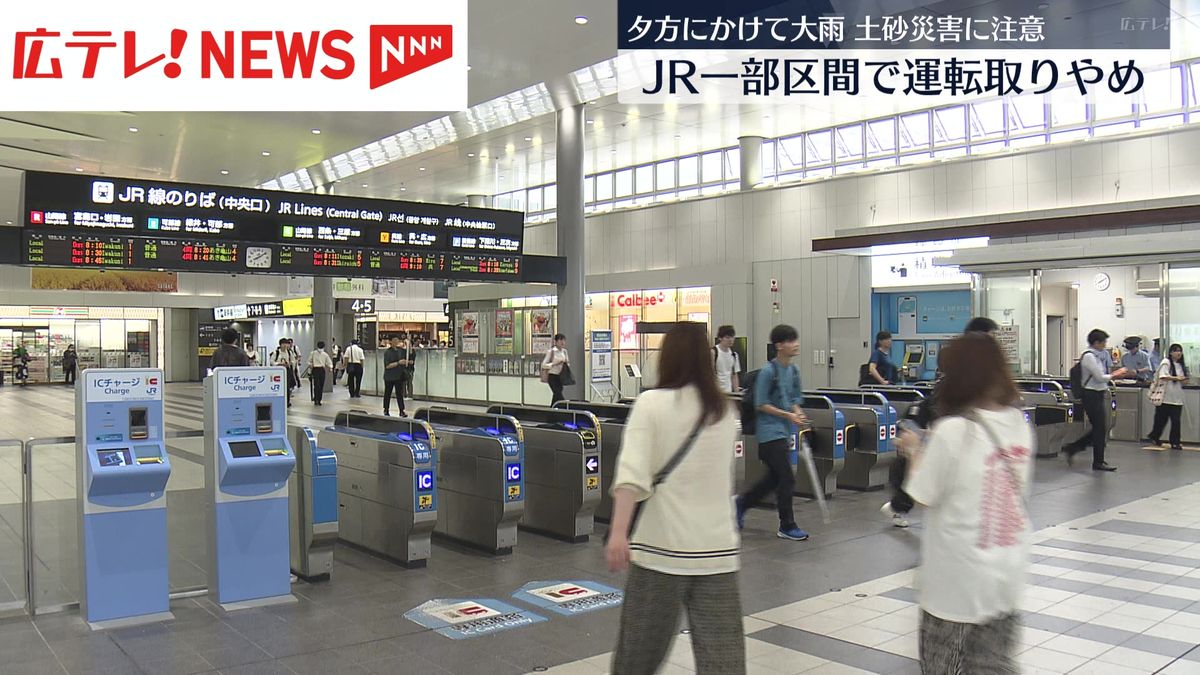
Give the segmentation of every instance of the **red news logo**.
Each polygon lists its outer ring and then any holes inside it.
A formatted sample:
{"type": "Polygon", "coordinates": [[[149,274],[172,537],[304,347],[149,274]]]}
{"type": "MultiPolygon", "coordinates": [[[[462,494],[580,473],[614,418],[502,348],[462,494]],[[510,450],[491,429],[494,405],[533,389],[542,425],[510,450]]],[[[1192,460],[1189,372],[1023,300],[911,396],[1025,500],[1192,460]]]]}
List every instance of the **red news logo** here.
{"type": "Polygon", "coordinates": [[[374,90],[419,71],[450,59],[453,55],[453,25],[373,25],[370,30],[370,88],[374,90]]]}

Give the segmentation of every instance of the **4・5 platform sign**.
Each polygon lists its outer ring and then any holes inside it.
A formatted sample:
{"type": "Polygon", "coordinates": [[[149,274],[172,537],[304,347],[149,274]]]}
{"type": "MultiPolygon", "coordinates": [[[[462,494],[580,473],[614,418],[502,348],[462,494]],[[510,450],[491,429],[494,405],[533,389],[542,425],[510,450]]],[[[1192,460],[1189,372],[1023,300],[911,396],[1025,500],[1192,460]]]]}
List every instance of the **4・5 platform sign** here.
{"type": "Polygon", "coordinates": [[[286,4],[216,0],[201,4],[133,0],[99,3],[82,0],[62,0],[52,3],[16,3],[5,6],[5,20],[0,30],[0,109],[78,111],[134,110],[153,111],[272,111],[299,107],[315,111],[461,110],[467,108],[467,0],[445,0],[435,3],[329,2],[298,0],[286,4]]]}

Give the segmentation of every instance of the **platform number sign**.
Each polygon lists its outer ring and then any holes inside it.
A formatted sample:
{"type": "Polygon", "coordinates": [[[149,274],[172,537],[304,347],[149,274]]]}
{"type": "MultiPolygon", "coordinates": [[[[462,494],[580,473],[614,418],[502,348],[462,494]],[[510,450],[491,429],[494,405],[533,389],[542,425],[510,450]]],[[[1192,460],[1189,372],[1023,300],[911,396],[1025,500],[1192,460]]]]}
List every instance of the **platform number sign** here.
{"type": "Polygon", "coordinates": [[[348,313],[356,315],[376,315],[376,302],[374,298],[366,298],[364,299],[345,299],[339,300],[337,310],[341,313],[348,313]]]}

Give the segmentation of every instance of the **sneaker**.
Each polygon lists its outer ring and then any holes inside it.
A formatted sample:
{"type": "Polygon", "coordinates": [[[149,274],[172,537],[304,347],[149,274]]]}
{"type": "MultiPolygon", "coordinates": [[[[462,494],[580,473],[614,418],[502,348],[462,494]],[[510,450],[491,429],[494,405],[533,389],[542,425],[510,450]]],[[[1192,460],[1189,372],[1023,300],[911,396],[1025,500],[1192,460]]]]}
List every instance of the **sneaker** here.
{"type": "Polygon", "coordinates": [[[742,505],[742,501],[741,497],[735,497],[734,501],[737,527],[739,531],[744,530],[745,524],[745,510],[742,505]]]}
{"type": "Polygon", "coordinates": [[[1100,464],[1093,464],[1092,469],[1094,471],[1109,472],[1113,472],[1117,471],[1117,467],[1106,463],[1102,463],[1100,464]]]}
{"type": "Polygon", "coordinates": [[[796,526],[792,526],[791,528],[785,529],[780,529],[777,533],[777,538],[786,539],[794,541],[804,541],[809,539],[809,534],[796,526]]]}
{"type": "Polygon", "coordinates": [[[880,510],[881,513],[891,518],[893,526],[899,528],[905,528],[909,527],[910,523],[904,515],[894,511],[890,501],[884,504],[880,510]]]}
{"type": "Polygon", "coordinates": [[[1146,445],[1160,446],[1162,445],[1162,441],[1149,436],[1143,439],[1143,443],[1148,444],[1146,445]]]}

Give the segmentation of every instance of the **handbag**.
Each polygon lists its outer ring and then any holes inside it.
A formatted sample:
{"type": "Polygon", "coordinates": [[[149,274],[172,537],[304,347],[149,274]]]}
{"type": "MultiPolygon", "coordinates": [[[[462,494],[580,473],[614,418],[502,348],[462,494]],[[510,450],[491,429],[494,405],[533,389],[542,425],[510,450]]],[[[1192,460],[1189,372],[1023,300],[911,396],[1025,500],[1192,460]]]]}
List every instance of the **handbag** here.
{"type": "MultiPolygon", "coordinates": [[[[702,411],[699,419],[681,445],[660,470],[654,476],[650,490],[651,494],[644,500],[638,502],[632,516],[629,529],[630,535],[634,532],[642,514],[646,502],[653,497],[654,492],[658,485],[662,484],[684,459],[694,445],[695,441],[703,427],[705,416],[702,411]]],[[[603,538],[606,544],[611,530],[611,526],[603,538]]]]}
{"type": "Polygon", "coordinates": [[[1148,397],[1151,404],[1157,407],[1163,404],[1165,396],[1166,383],[1160,378],[1155,378],[1148,392],[1148,397]]]}
{"type": "Polygon", "coordinates": [[[560,376],[563,386],[571,386],[576,384],[576,380],[574,377],[569,365],[564,363],[562,369],[560,376]]]}

